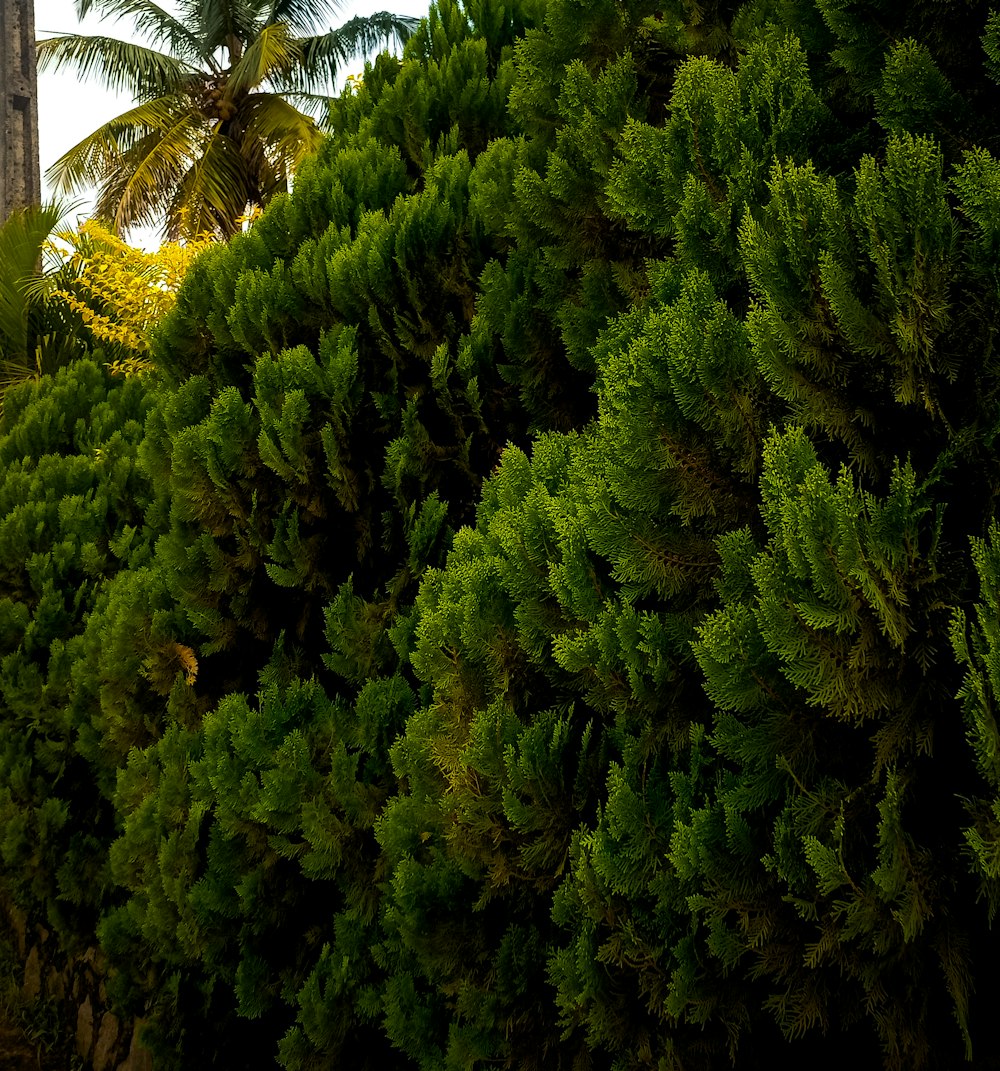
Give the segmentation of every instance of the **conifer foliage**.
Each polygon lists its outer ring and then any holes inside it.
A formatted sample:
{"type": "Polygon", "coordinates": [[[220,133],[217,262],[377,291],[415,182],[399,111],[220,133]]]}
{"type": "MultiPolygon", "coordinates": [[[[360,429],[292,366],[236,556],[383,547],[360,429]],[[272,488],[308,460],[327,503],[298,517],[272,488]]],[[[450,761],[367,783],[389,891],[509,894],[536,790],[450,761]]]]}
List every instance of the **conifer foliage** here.
{"type": "Polygon", "coordinates": [[[104,740],[92,732],[90,714],[74,705],[74,675],[86,622],[111,576],[140,564],[149,552],[143,513],[150,494],[136,455],[150,401],[149,393],[138,380],[117,381],[91,360],[81,360],[55,374],[8,392],[0,425],[0,500],[2,561],[0,693],[2,697],[0,789],[1,851],[4,891],[41,911],[46,922],[70,947],[93,929],[102,897],[108,891],[107,844],[113,829],[114,768],[103,761],[104,740]]]}
{"type": "Polygon", "coordinates": [[[994,363],[1000,192],[994,108],[1000,81],[1000,21],[983,6],[752,0],[740,3],[438,0],[398,60],[384,55],[336,102],[329,139],[247,232],[200,255],[148,347],[149,375],[116,380],[85,360],[16,394],[0,423],[0,812],[2,888],[73,948],[100,939],[118,1007],[145,1018],[158,1067],[629,1069],[757,1071],[782,1059],[838,1071],[849,1061],[888,1070],[995,1066],[994,919],[1000,899],[1000,528],[996,525],[1000,378],[994,363]]]}

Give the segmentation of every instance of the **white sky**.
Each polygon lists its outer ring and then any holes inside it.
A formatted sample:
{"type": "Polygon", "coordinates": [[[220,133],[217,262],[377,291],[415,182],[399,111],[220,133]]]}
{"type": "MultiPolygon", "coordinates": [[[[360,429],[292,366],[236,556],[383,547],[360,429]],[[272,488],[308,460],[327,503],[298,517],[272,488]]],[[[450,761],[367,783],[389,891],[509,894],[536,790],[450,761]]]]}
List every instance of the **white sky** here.
{"type": "MultiPolygon", "coordinates": [[[[96,81],[80,82],[76,74],[64,69],[57,73],[40,73],[38,79],[39,144],[44,197],[51,194],[44,177],[46,169],[66,151],[106,121],[127,110],[133,104],[130,98],[109,92],[96,81]]],[[[107,35],[130,41],[140,41],[128,19],[103,21],[92,13],[81,23],[76,17],[74,0],[35,0],[36,36],[43,37],[73,33],[107,35]]],[[[344,0],[336,26],[357,15],[368,15],[377,11],[390,10],[399,15],[424,16],[427,12],[430,0],[344,0]]],[[[149,231],[134,231],[130,238],[134,243],[155,247],[159,238],[149,231]]],[[[170,0],[161,0],[161,5],[168,10],[176,10],[170,0]]],[[[89,205],[84,205],[76,212],[85,217],[89,205]]],[[[353,70],[360,70],[363,61],[359,59],[353,70]]],[[[352,71],[344,69],[343,77],[352,71]]]]}

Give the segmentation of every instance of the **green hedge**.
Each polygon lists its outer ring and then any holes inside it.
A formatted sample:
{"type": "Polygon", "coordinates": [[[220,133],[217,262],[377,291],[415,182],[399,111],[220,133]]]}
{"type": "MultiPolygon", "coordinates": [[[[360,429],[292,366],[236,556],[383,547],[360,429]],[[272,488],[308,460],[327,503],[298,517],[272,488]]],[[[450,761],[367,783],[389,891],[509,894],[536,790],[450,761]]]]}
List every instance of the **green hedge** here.
{"type": "Polygon", "coordinates": [[[147,1019],[158,1068],[441,1068],[756,1070],[784,1057],[820,1068],[992,1068],[997,1048],[992,1001],[1000,863],[998,390],[994,335],[998,303],[1000,18],[983,4],[765,0],[737,3],[439,0],[399,61],[383,55],[333,107],[330,138],[251,230],[197,260],[156,340],[154,380],[117,383],[85,361],[8,397],[0,426],[0,881],[70,949],[100,938],[118,1006],[147,1019]]]}

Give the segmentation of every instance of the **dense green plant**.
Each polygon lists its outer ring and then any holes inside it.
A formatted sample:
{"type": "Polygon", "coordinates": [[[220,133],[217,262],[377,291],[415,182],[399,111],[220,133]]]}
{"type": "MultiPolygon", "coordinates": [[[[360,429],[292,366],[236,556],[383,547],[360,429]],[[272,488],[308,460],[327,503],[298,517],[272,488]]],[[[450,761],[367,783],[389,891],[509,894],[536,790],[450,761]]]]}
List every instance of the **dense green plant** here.
{"type": "Polygon", "coordinates": [[[503,104],[511,74],[510,44],[531,12],[492,21],[489,43],[478,29],[477,12],[443,2],[410,40],[401,63],[384,56],[335,108],[335,128],[323,152],[301,170],[293,195],[276,200],[249,233],[199,258],[153,351],[158,368],[174,383],[150,418],[141,457],[158,497],[147,515],[160,536],[147,571],[121,576],[87,630],[93,670],[80,669],[78,702],[95,709],[95,731],[115,748],[123,832],[111,855],[113,872],[130,897],[102,923],[103,942],[122,970],[121,999],[154,1002],[164,1060],[188,1061],[203,1042],[190,1031],[209,1019],[221,1038],[209,1060],[249,1067],[282,1037],[282,1060],[291,1067],[338,1059],[373,1067],[394,1059],[381,1037],[381,967],[373,960],[383,862],[371,828],[394,784],[387,751],[416,701],[400,671],[407,610],[427,562],[440,563],[451,530],[471,516],[482,475],[518,428],[516,412],[489,363],[475,364],[455,352],[473,314],[476,283],[491,246],[467,208],[471,156],[507,124],[503,104]],[[157,665],[140,678],[127,636],[149,635],[157,665]],[[284,802],[227,798],[221,782],[275,790],[284,802]],[[240,741],[266,726],[269,745],[246,753],[240,741]],[[256,1025],[226,1024],[232,1007],[256,1025]]]}
{"type": "Polygon", "coordinates": [[[4,886],[27,911],[39,912],[70,948],[94,933],[97,907],[108,887],[107,844],[114,822],[109,798],[114,786],[114,771],[95,761],[104,743],[89,736],[89,717],[72,706],[74,646],[107,578],[126,566],[139,565],[146,544],[143,514],[148,486],[136,466],[136,450],[149,404],[148,393],[139,381],[116,381],[90,361],[82,361],[8,393],[0,423],[0,615],[2,619],[0,759],[0,814],[3,833],[0,842],[4,886]]]}
{"type": "MultiPolygon", "coordinates": [[[[743,9],[733,31],[756,34],[735,65],[699,56],[679,68],[665,122],[630,122],[605,186],[610,212],[663,243],[661,259],[648,264],[648,292],[597,344],[599,420],[584,436],[536,440],[531,458],[510,450],[485,490],[475,530],[459,532],[446,569],[421,586],[413,665],[432,693],[392,752],[403,789],[377,827],[394,869],[388,921],[399,951],[396,1036],[433,1066],[494,1056],[497,1033],[520,1040],[527,1021],[496,1014],[506,997],[539,1031],[513,1063],[607,1058],[617,1067],[764,1066],[782,1035],[802,1059],[833,1067],[859,1055],[888,1067],[990,1065],[993,1033],[987,1001],[974,995],[994,949],[987,911],[970,906],[990,894],[993,792],[959,806],[990,759],[985,683],[965,685],[978,757],[967,750],[947,630],[972,577],[965,537],[984,535],[998,490],[986,458],[995,447],[991,242],[996,159],[971,148],[952,165],[919,123],[886,123],[887,141],[866,127],[854,141],[835,87],[812,74],[809,53],[758,7],[743,9]]],[[[989,611],[983,604],[969,662],[988,667],[989,611]]],[[[909,93],[913,109],[944,92],[941,75],[909,93]]]]}
{"type": "MultiPolygon", "coordinates": [[[[249,231],[199,257],[152,346],[157,388],[132,398],[147,416],[116,447],[123,487],[91,549],[74,549],[104,493],[28,487],[38,551],[22,566],[20,528],[0,557],[11,578],[0,775],[5,883],[71,943],[100,933],[120,1006],[148,1018],[159,1066],[440,1068],[761,1069],[783,1056],[825,1069],[993,1067],[997,1042],[990,1001],[998,875],[996,470],[998,378],[993,362],[1000,190],[991,100],[1000,74],[997,18],[973,3],[948,6],[962,32],[945,32],[932,6],[760,0],[744,4],[439,1],[396,60],[384,55],[334,106],[331,136],[249,231]],[[63,755],[73,810],[48,772],[63,755]]],[[[58,392],[100,373],[86,364],[36,388],[53,410],[45,435],[82,400],[58,392]]],[[[32,453],[28,405],[10,426],[11,450],[32,453]]],[[[85,420],[58,451],[90,450],[85,420]]]]}
{"type": "Polygon", "coordinates": [[[0,411],[7,390],[56,370],[62,364],[86,351],[87,347],[75,337],[80,325],[79,318],[65,302],[46,294],[46,277],[50,266],[43,263],[46,243],[66,210],[58,201],[14,210],[0,225],[0,375],[0,411]]]}

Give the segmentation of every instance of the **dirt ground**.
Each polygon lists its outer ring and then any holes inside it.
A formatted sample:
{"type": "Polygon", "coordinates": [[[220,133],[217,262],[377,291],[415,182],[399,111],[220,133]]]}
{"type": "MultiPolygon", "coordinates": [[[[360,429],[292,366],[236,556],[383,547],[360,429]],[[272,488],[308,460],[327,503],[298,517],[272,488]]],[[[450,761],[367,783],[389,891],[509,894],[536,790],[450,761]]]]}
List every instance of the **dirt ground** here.
{"type": "Polygon", "coordinates": [[[0,1071],[67,1071],[67,1066],[64,1060],[60,1060],[44,1052],[40,1054],[36,1046],[31,1045],[17,1028],[11,1024],[0,1020],[0,1071]]]}
{"type": "Polygon", "coordinates": [[[38,1063],[35,1051],[15,1029],[4,1023],[0,1023],[0,1071],[37,1071],[38,1063]]]}

